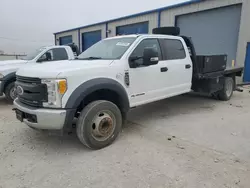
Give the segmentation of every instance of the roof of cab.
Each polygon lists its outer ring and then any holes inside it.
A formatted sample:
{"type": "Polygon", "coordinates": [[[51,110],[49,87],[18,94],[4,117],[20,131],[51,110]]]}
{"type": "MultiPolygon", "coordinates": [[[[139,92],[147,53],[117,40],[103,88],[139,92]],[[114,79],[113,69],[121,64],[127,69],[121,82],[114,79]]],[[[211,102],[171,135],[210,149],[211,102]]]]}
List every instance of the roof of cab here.
{"type": "Polygon", "coordinates": [[[103,39],[104,40],[116,39],[123,38],[136,38],[140,37],[145,38],[167,38],[178,39],[182,37],[178,36],[170,35],[158,34],[133,34],[129,35],[124,35],[111,37],[103,39]]]}

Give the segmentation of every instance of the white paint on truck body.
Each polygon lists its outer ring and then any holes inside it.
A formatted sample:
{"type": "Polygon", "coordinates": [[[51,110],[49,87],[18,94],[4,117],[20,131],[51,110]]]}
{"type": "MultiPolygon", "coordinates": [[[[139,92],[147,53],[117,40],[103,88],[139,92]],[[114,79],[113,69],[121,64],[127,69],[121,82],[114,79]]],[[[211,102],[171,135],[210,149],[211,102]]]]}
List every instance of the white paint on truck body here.
{"type": "Polygon", "coordinates": [[[87,81],[97,78],[108,78],[117,81],[123,86],[127,93],[131,107],[145,104],[191,91],[192,72],[192,67],[189,69],[184,69],[186,64],[193,65],[189,54],[188,49],[184,41],[181,37],[164,35],[127,35],[129,36],[124,36],[109,38],[103,40],[111,40],[116,38],[135,37],[135,40],[121,58],[116,60],[105,60],[101,59],[97,60],[82,60],[60,61],[52,63],[47,63],[20,69],[17,73],[17,75],[27,77],[38,77],[42,79],[67,79],[67,91],[62,98],[62,108],[64,108],[69,98],[76,88],[87,81]],[[155,65],[135,69],[129,67],[128,58],[141,41],[146,39],[175,39],[180,40],[184,47],[185,53],[187,54],[185,59],[175,60],[164,60],[155,65]],[[127,87],[124,81],[124,76],[126,71],[129,72],[131,85],[127,87]],[[162,67],[168,67],[168,72],[162,72],[160,71],[162,67]]]}

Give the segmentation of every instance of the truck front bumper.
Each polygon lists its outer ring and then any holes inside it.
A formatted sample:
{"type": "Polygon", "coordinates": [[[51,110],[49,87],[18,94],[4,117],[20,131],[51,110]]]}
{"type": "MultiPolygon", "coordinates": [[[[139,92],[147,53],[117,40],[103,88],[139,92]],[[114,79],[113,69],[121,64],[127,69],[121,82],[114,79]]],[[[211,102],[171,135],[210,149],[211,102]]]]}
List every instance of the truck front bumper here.
{"type": "Polygon", "coordinates": [[[61,130],[64,128],[66,120],[67,114],[69,113],[68,110],[62,109],[54,109],[36,108],[25,105],[21,103],[20,103],[17,98],[14,102],[14,110],[16,111],[16,115],[17,119],[26,124],[30,127],[32,128],[44,130],[61,130]]]}

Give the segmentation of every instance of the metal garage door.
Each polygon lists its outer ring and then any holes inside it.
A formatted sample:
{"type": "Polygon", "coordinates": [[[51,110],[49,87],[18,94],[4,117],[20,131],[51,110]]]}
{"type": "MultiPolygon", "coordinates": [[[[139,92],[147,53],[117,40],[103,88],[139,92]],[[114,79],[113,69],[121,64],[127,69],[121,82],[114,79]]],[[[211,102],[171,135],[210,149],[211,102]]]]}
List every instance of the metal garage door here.
{"type": "Polygon", "coordinates": [[[245,61],[245,65],[244,69],[245,67],[244,72],[244,82],[250,82],[250,41],[247,45],[246,57],[245,61]]]}
{"type": "Polygon", "coordinates": [[[138,23],[129,25],[121,26],[117,27],[116,30],[116,34],[119,35],[137,34],[147,34],[148,32],[148,22],[144,22],[142,23],[138,23]]]}
{"type": "Polygon", "coordinates": [[[101,34],[101,30],[97,30],[99,31],[88,32],[86,33],[82,33],[82,51],[84,51],[96,43],[102,39],[101,34]]]}
{"type": "Polygon", "coordinates": [[[59,39],[59,43],[60,45],[64,45],[72,43],[72,36],[70,35],[68,36],[60,37],[59,39]]]}
{"type": "Polygon", "coordinates": [[[238,39],[240,23],[241,13],[241,4],[232,6],[210,10],[202,12],[195,13],[179,16],[177,18],[176,23],[181,29],[181,34],[184,35],[191,36],[195,46],[196,51],[198,55],[228,54],[228,66],[232,66],[232,61],[236,61],[236,56],[238,39]]]}

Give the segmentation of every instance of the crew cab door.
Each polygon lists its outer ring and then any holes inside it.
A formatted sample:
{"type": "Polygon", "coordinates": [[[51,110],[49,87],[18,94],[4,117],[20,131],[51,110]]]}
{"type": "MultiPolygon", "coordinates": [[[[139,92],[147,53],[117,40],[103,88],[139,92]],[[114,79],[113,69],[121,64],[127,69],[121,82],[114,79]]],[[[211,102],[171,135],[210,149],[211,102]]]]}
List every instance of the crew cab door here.
{"type": "Polygon", "coordinates": [[[157,38],[146,38],[141,41],[135,48],[130,55],[129,58],[134,57],[143,57],[144,50],[147,48],[151,48],[158,52],[158,56],[159,60],[157,64],[146,66],[148,65],[144,65],[143,58],[137,59],[132,62],[138,65],[133,68],[130,64],[128,72],[130,81],[128,89],[130,100],[131,107],[139,105],[144,104],[158,100],[164,90],[166,86],[167,79],[166,75],[167,70],[164,69],[166,63],[162,60],[162,54],[159,42],[157,38]]]}
{"type": "Polygon", "coordinates": [[[168,96],[173,96],[185,93],[191,91],[192,75],[193,73],[192,62],[186,45],[183,45],[184,41],[180,39],[168,38],[161,38],[163,39],[159,39],[161,47],[162,47],[163,58],[163,62],[162,62],[167,68],[168,69],[166,77],[165,85],[166,91],[165,89],[166,94],[171,94],[168,96]]]}
{"type": "Polygon", "coordinates": [[[129,67],[129,77],[130,81],[129,90],[131,107],[140,105],[152,102],[166,98],[182,94],[191,91],[192,73],[192,63],[186,45],[183,45],[183,41],[180,39],[168,39],[163,38],[159,39],[154,38],[150,39],[143,39],[130,55],[130,57],[139,57],[143,56],[143,52],[145,48],[154,48],[158,53],[159,62],[157,64],[148,66],[143,65],[143,60],[141,59],[136,60],[137,64],[141,64],[142,65],[135,68],[129,67]]]}

